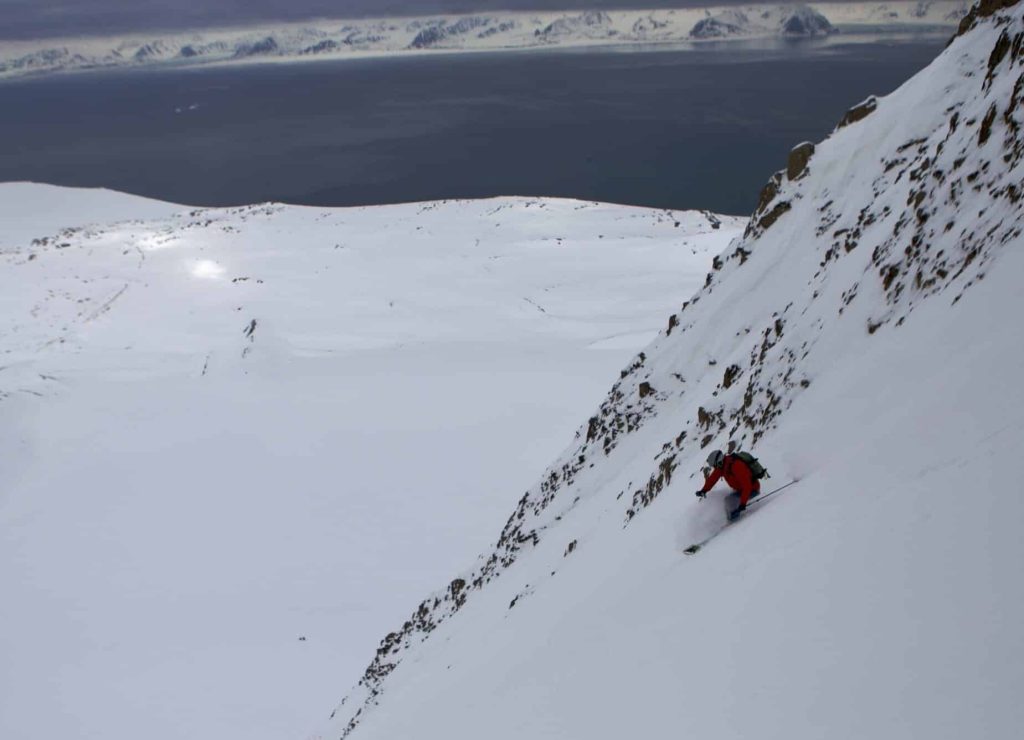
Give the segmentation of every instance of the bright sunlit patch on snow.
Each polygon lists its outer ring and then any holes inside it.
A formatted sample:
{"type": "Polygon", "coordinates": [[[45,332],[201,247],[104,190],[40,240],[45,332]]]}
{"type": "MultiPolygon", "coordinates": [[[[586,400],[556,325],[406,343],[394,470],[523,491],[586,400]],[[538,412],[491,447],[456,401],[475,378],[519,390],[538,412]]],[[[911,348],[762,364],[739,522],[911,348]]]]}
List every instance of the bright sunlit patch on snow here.
{"type": "Polygon", "coordinates": [[[211,279],[219,277],[225,272],[224,268],[215,262],[210,260],[198,260],[193,263],[191,267],[192,276],[200,278],[211,279]]]}

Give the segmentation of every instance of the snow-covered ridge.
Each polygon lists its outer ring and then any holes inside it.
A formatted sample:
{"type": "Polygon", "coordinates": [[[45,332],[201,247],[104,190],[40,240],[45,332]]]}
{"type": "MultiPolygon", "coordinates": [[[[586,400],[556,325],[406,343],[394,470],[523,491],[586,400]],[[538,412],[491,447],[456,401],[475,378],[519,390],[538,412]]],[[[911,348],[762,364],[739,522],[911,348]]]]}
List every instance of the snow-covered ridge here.
{"type": "Polygon", "coordinates": [[[438,733],[454,738],[531,736],[551,727],[572,727],[580,737],[673,736],[755,737],[771,718],[770,737],[880,736],[898,720],[901,736],[929,736],[984,726],[986,736],[1005,736],[1020,718],[1006,689],[991,693],[992,682],[1018,686],[1021,640],[995,656],[987,643],[1023,615],[1021,601],[1000,587],[1020,556],[1016,524],[992,513],[1009,504],[1018,517],[1023,507],[999,494],[1012,476],[993,463],[1024,438],[1020,420],[1024,402],[1015,378],[1024,366],[1024,352],[1005,343],[1019,328],[1024,212],[1024,24],[1019,5],[1003,1],[981,3],[961,25],[957,38],[933,63],[890,96],[858,104],[824,142],[800,144],[766,187],[745,234],[717,259],[703,289],[671,316],[658,339],[635,358],[567,450],[520,500],[490,552],[415,609],[405,623],[385,637],[360,682],[334,713],[326,737],[391,738],[438,733]],[[723,553],[715,573],[677,570],[667,517],[700,522],[709,508],[693,501],[696,472],[709,448],[755,447],[781,483],[792,476],[812,479],[786,495],[795,524],[767,531],[754,524],[736,531],[758,556],[771,555],[771,567],[742,552],[723,553]],[[899,600],[898,607],[866,612],[852,628],[872,637],[861,642],[833,620],[860,578],[866,598],[899,600]],[[906,535],[883,519],[882,497],[905,515],[926,507],[936,526],[906,535]],[[954,692],[947,680],[966,672],[979,688],[936,712],[934,691],[954,692]],[[971,543],[970,566],[950,567],[940,544],[958,535],[971,543]],[[860,679],[851,703],[850,662],[874,661],[876,679],[860,679]],[[821,599],[803,592],[798,573],[820,578],[821,599]],[[903,634],[914,636],[912,658],[892,648],[903,634]],[[858,552],[853,533],[872,536],[872,552],[858,552]],[[979,514],[965,513],[957,498],[970,493],[979,514]],[[801,653],[802,629],[817,635],[818,643],[801,653]],[[784,681],[778,674],[785,654],[794,662],[784,681]],[[938,653],[947,661],[939,672],[926,667],[938,653]],[[892,685],[909,666],[915,681],[892,685]],[[798,680],[811,696],[786,686],[798,680]],[[782,450],[801,450],[785,463],[782,450]],[[874,548],[890,557],[873,561],[874,548]]]}
{"type": "Polygon", "coordinates": [[[134,68],[153,65],[170,66],[346,58],[441,51],[460,52],[548,48],[562,46],[650,45],[715,39],[769,37],[807,37],[833,33],[837,27],[854,29],[860,26],[893,30],[913,28],[952,28],[968,10],[963,0],[901,1],[891,3],[815,3],[597,12],[497,13],[411,18],[328,20],[312,23],[175,33],[156,37],[70,39],[0,44],[0,78],[75,70],[134,68]]]}

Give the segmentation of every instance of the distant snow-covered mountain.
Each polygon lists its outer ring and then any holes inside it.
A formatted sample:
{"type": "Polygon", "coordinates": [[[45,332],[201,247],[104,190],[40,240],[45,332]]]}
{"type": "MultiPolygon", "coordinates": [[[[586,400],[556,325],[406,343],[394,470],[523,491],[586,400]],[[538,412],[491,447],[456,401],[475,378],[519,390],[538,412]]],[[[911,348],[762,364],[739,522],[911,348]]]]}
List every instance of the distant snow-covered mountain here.
{"type": "Polygon", "coordinates": [[[538,737],[626,738],[1012,737],[1024,722],[1017,691],[1024,683],[1024,596],[1015,584],[1024,549],[1018,530],[1024,515],[1014,460],[1024,444],[1024,343],[1019,341],[1024,264],[1024,15],[1017,0],[984,0],[962,20],[957,35],[938,59],[886,98],[871,98],[849,110],[826,141],[800,144],[766,186],[745,232],[716,258],[702,288],[669,317],[659,337],[628,363],[602,403],[512,511],[491,547],[420,603],[380,641],[364,674],[332,715],[321,737],[384,740],[414,737],[507,740],[538,737]],[[763,501],[692,559],[682,551],[725,525],[720,503],[695,499],[709,450],[752,449],[772,473],[766,488],[793,483],[784,494],[763,501]]]}
{"type": "Polygon", "coordinates": [[[695,39],[726,39],[742,37],[779,36],[790,38],[812,37],[832,34],[839,32],[822,13],[805,6],[768,8],[752,14],[739,9],[731,8],[698,21],[690,31],[690,36],[695,39]]]}
{"type": "Polygon", "coordinates": [[[643,45],[761,37],[811,37],[831,34],[838,28],[870,27],[874,30],[936,29],[954,26],[968,9],[962,0],[937,0],[933,2],[898,1],[891,3],[848,3],[800,5],[761,5],[650,10],[524,13],[495,13],[412,18],[361,19],[239,29],[219,29],[171,34],[159,37],[71,39],[0,44],[0,77],[94,69],[281,61],[420,53],[526,49],[571,46],[643,45]]]}

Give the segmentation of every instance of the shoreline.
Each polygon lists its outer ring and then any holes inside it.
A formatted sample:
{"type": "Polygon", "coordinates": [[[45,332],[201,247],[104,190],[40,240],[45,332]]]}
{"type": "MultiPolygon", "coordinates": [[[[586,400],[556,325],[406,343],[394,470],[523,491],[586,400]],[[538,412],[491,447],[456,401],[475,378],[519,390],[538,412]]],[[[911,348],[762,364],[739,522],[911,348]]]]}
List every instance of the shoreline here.
{"type": "Polygon", "coordinates": [[[196,72],[264,67],[304,66],[383,61],[395,61],[447,57],[494,55],[591,53],[630,54],[704,52],[715,50],[715,46],[728,47],[730,51],[776,51],[788,46],[819,44],[817,48],[886,42],[907,43],[945,38],[950,30],[945,27],[921,28],[881,28],[874,26],[840,27],[840,33],[827,37],[788,39],[768,35],[722,39],[690,39],[617,43],[578,43],[527,47],[519,46],[455,49],[413,49],[397,51],[354,51],[347,54],[211,60],[199,63],[177,63],[170,61],[161,64],[139,65],[114,65],[69,68],[56,71],[42,70],[13,75],[0,74],[0,85],[38,82],[46,80],[92,75],[196,72]]]}

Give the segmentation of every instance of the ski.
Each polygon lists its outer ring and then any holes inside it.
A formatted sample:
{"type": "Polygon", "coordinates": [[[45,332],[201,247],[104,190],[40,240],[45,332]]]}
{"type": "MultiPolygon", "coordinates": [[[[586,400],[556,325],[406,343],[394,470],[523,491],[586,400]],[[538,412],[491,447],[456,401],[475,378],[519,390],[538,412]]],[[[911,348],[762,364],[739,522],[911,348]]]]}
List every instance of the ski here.
{"type": "MultiPolygon", "coordinates": [[[[684,554],[691,555],[696,554],[712,540],[732,525],[742,520],[746,516],[742,516],[728,521],[702,540],[689,546],[683,550],[684,554]]],[[[800,481],[795,479],[788,483],[762,496],[756,498],[748,504],[746,511],[747,514],[756,506],[763,504],[766,500],[785,489],[800,481]]]]}

